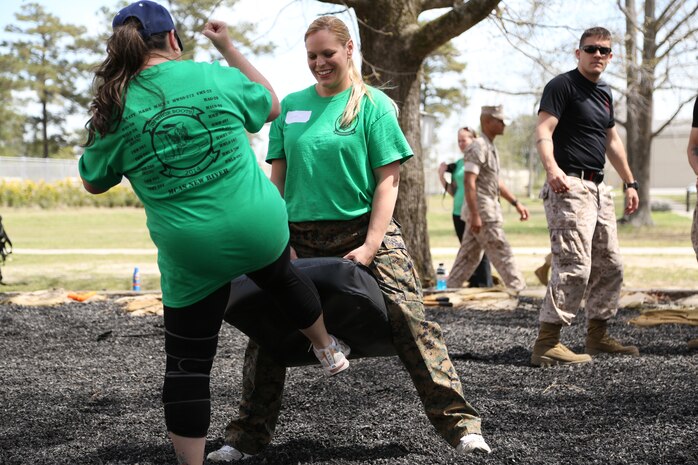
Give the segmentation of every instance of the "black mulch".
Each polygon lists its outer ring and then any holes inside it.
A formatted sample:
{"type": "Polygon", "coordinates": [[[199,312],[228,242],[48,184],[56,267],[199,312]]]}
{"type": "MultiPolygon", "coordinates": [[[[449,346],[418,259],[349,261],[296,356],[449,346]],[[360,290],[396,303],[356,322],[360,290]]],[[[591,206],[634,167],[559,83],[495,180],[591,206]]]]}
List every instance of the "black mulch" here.
{"type": "MultiPolygon", "coordinates": [[[[460,457],[437,436],[426,419],[410,379],[396,358],[354,360],[349,372],[327,380],[316,367],[291,368],[277,434],[271,446],[246,464],[440,464],[463,463],[504,464],[698,464],[698,351],[688,351],[685,341],[698,335],[697,329],[674,324],[642,329],[626,324],[636,313],[624,311],[612,322],[612,334],[641,347],[641,357],[598,357],[589,365],[538,370],[529,366],[529,351],[537,330],[537,302],[523,299],[516,312],[428,309],[428,316],[441,324],[468,398],[483,415],[483,431],[494,452],[490,456],[460,457]]],[[[161,317],[131,317],[108,303],[74,304],[51,308],[0,306],[0,465],[39,464],[174,464],[174,455],[165,433],[160,397],[164,361],[161,317]]],[[[206,452],[219,448],[225,423],[236,411],[245,338],[235,329],[225,326],[212,379],[213,413],[206,452]]],[[[563,331],[563,338],[574,350],[583,350],[583,313],[576,325],[563,331]]]]}

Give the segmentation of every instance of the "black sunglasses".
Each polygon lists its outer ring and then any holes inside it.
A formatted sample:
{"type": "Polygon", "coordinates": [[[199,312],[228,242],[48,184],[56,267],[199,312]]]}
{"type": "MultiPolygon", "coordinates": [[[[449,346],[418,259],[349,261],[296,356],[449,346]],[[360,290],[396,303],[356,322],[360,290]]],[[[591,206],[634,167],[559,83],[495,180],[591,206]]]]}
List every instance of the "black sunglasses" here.
{"type": "Polygon", "coordinates": [[[581,47],[581,49],[585,52],[589,54],[594,54],[598,51],[601,55],[605,56],[610,54],[612,50],[610,47],[606,47],[593,45],[586,45],[581,47]]]}

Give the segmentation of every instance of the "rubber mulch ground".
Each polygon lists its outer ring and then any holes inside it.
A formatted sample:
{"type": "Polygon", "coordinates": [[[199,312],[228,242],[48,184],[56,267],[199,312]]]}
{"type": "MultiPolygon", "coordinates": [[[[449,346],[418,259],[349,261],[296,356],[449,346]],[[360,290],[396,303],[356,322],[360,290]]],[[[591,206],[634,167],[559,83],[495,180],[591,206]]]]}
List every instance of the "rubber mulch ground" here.
{"type": "MultiPolygon", "coordinates": [[[[596,357],[591,365],[542,369],[529,367],[529,350],[537,330],[537,301],[523,300],[514,312],[428,309],[428,316],[440,323],[469,400],[482,412],[484,435],[494,451],[488,456],[466,457],[457,455],[434,431],[427,420],[409,378],[396,357],[356,360],[345,374],[327,380],[315,366],[290,369],[282,413],[273,444],[246,464],[559,464],[698,464],[698,351],[688,351],[685,341],[698,335],[695,327],[672,325],[637,329],[626,322],[637,313],[624,311],[612,322],[612,334],[641,348],[641,357],[596,357]]],[[[131,317],[109,303],[72,304],[51,308],[0,306],[0,464],[137,464],[175,464],[172,448],[165,434],[160,395],[164,366],[162,317],[131,317]]],[[[212,379],[213,415],[206,452],[219,448],[223,429],[236,410],[245,337],[235,329],[224,326],[212,379]]],[[[572,349],[583,350],[583,313],[576,325],[563,331],[563,339],[572,349]]]]}

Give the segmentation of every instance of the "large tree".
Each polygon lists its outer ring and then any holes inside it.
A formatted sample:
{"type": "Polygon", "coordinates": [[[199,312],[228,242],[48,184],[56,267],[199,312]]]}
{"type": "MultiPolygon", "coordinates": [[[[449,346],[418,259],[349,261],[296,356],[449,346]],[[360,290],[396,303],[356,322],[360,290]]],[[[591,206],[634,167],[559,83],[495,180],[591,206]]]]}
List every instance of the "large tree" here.
{"type": "Polygon", "coordinates": [[[426,58],[452,39],[466,31],[487,17],[498,4],[499,0],[319,0],[324,2],[353,8],[357,19],[364,61],[363,72],[370,84],[384,87],[388,95],[394,99],[400,110],[399,118],[400,124],[415,154],[414,159],[401,166],[401,187],[394,217],[401,223],[407,245],[424,282],[433,282],[434,276],[427,229],[423,161],[421,143],[420,118],[422,66],[426,58]],[[443,13],[428,21],[419,21],[420,14],[434,9],[443,9],[443,13]]]}
{"type": "Polygon", "coordinates": [[[637,212],[629,218],[632,225],[651,225],[650,194],[650,162],[652,140],[665,129],[689,101],[693,101],[698,84],[695,78],[695,58],[698,48],[696,41],[698,37],[698,2],[687,2],[683,0],[644,0],[639,11],[636,0],[617,0],[618,6],[623,13],[626,21],[625,48],[625,66],[627,87],[624,92],[627,111],[625,125],[627,137],[627,151],[631,170],[640,183],[640,204],[637,212]],[[683,81],[692,89],[686,99],[678,105],[673,115],[657,127],[653,127],[654,111],[654,95],[656,91],[669,88],[681,91],[683,81]]]}
{"type": "MultiPolygon", "coordinates": [[[[87,98],[85,93],[78,89],[79,82],[84,81],[89,64],[85,59],[85,53],[93,51],[94,43],[83,39],[85,28],[60,22],[59,18],[49,13],[38,3],[22,4],[21,11],[15,14],[16,21],[19,25],[9,25],[5,29],[19,38],[7,42],[9,53],[13,58],[13,87],[31,92],[32,100],[38,104],[38,113],[29,118],[28,134],[36,133],[35,138],[27,142],[37,144],[42,155],[45,159],[59,150],[61,145],[67,144],[63,129],[67,116],[85,105],[87,98]]],[[[7,75],[7,69],[1,72],[7,75]]]]}

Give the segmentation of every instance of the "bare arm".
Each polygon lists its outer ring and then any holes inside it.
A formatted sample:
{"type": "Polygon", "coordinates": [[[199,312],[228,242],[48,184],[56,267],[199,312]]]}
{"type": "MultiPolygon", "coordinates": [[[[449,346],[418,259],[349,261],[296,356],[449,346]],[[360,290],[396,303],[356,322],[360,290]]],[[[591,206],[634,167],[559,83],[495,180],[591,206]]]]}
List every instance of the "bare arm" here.
{"type": "Polygon", "coordinates": [[[100,194],[105,192],[109,190],[110,189],[105,189],[99,188],[90,184],[85,180],[81,178],[84,187],[86,191],[92,194],[100,194]]]}
{"type": "MultiPolygon", "coordinates": [[[[695,127],[690,130],[687,152],[688,160],[691,167],[696,175],[698,177],[698,128],[695,127]]],[[[698,188],[698,179],[696,184],[698,188]]]]}
{"type": "Polygon", "coordinates": [[[520,216],[520,221],[526,221],[529,217],[529,213],[526,207],[516,199],[516,197],[508,189],[500,179],[499,181],[499,187],[500,195],[506,199],[510,203],[515,207],[520,216]]]}
{"type": "MultiPolygon", "coordinates": [[[[634,177],[628,165],[626,152],[621,139],[615,127],[611,127],[607,131],[606,153],[609,161],[618,173],[622,180],[626,183],[634,181],[634,177]]],[[[637,210],[639,202],[638,192],[633,187],[626,189],[626,204],[625,213],[629,215],[633,213],[637,210]]]]}
{"type": "Polygon", "coordinates": [[[472,232],[477,234],[480,230],[482,226],[482,222],[478,208],[476,180],[478,175],[475,173],[466,171],[464,177],[464,199],[468,206],[469,216],[467,221],[468,227],[472,232]]]}
{"type": "Polygon", "coordinates": [[[546,173],[546,177],[548,185],[555,192],[565,192],[569,190],[569,185],[566,174],[560,169],[555,160],[554,156],[552,135],[559,121],[558,118],[544,111],[540,111],[539,114],[535,132],[536,146],[538,153],[546,173]]]}
{"type": "Polygon", "coordinates": [[[400,162],[396,161],[387,165],[374,169],[376,183],[367,235],[363,245],[347,254],[344,258],[358,262],[368,266],[373,260],[382,243],[392,217],[398,193],[399,181],[399,172],[400,162]]]}
{"type": "Polygon", "coordinates": [[[455,196],[455,186],[453,182],[448,182],[445,178],[445,174],[447,167],[446,163],[442,162],[439,166],[438,171],[439,179],[441,184],[444,188],[445,192],[449,193],[451,196],[455,196]]]}
{"type": "Polygon", "coordinates": [[[280,106],[278,98],[274,90],[268,81],[240,52],[233,44],[228,34],[227,24],[223,21],[211,20],[204,26],[203,35],[210,39],[213,44],[225,59],[229,66],[237,68],[249,79],[262,85],[270,91],[272,99],[272,106],[267,121],[273,121],[280,113],[280,106]]]}
{"type": "Polygon", "coordinates": [[[271,163],[271,172],[270,179],[279,191],[282,197],[284,198],[287,163],[285,159],[274,159],[271,163]]]}

